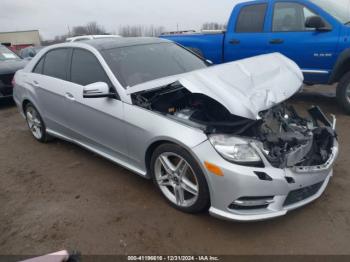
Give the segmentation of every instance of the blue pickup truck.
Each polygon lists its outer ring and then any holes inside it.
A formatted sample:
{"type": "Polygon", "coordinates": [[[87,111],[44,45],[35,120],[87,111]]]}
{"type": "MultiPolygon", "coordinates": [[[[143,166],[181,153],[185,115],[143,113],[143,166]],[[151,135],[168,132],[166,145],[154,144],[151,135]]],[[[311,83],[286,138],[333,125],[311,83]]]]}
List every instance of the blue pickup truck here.
{"type": "Polygon", "coordinates": [[[331,84],[338,83],[337,92],[337,99],[340,105],[350,114],[350,18],[349,14],[350,6],[350,0],[259,0],[257,1],[246,1],[235,6],[225,31],[210,31],[199,33],[172,35],[164,35],[160,37],[174,41],[190,49],[216,64],[223,63],[272,52],[280,52],[295,61],[301,68],[305,77],[305,83],[310,85],[319,84],[331,84]]]}

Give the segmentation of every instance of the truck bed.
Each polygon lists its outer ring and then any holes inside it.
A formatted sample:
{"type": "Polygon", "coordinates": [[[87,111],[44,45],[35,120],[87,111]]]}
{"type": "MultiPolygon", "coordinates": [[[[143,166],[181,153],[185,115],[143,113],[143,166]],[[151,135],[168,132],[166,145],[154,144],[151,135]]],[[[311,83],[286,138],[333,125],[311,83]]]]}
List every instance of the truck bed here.
{"type": "Polygon", "coordinates": [[[197,49],[201,50],[203,57],[210,60],[215,64],[223,63],[223,47],[225,35],[224,31],[217,30],[213,31],[204,31],[200,33],[187,34],[169,35],[163,35],[159,37],[170,40],[181,44],[182,45],[192,49],[197,49]]]}

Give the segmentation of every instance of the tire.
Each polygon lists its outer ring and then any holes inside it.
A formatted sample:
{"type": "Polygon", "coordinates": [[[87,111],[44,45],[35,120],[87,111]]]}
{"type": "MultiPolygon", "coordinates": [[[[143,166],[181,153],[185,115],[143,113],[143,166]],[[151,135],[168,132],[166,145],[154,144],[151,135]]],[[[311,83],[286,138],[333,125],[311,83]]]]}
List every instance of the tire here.
{"type": "Polygon", "coordinates": [[[183,148],[177,145],[168,143],[170,144],[161,144],[153,153],[151,160],[150,169],[153,181],[156,186],[166,199],[168,203],[177,209],[187,213],[197,213],[209,210],[208,209],[210,204],[210,196],[207,182],[201,169],[195,159],[183,148]]]}
{"type": "Polygon", "coordinates": [[[45,124],[41,116],[38,111],[34,106],[33,104],[29,103],[25,106],[24,112],[26,117],[27,124],[34,138],[38,141],[42,143],[46,143],[52,140],[51,136],[47,134],[45,124]]]}
{"type": "Polygon", "coordinates": [[[347,114],[350,114],[350,72],[347,72],[340,80],[337,89],[337,100],[339,105],[345,110],[347,114]]]}

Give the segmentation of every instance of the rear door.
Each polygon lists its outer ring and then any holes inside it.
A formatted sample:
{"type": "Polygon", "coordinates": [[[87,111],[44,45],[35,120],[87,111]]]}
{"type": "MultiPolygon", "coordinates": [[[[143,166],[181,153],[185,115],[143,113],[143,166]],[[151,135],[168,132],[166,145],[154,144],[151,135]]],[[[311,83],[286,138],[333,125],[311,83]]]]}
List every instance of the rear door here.
{"type": "Polygon", "coordinates": [[[267,53],[268,47],[268,34],[265,29],[268,6],[266,2],[252,4],[248,3],[241,6],[241,8],[235,8],[229,25],[226,34],[224,45],[224,58],[225,62],[233,61],[258,55],[267,53]]]}
{"type": "Polygon", "coordinates": [[[93,53],[85,49],[75,48],[72,52],[70,78],[71,84],[69,92],[72,96],[67,102],[67,108],[70,113],[69,115],[70,125],[74,133],[74,139],[86,145],[119,159],[125,160],[127,153],[126,145],[125,126],[123,118],[123,104],[119,99],[113,98],[83,98],[83,92],[84,86],[98,82],[106,82],[110,87],[112,92],[116,92],[110,80],[100,62],[93,53]]]}
{"type": "Polygon", "coordinates": [[[68,48],[58,48],[47,52],[39,61],[32,71],[32,73],[28,79],[29,83],[36,91],[38,104],[47,127],[50,130],[66,136],[70,136],[68,118],[69,113],[65,107],[65,102],[70,84],[67,80],[69,59],[71,50],[68,48]]]}
{"type": "Polygon", "coordinates": [[[320,14],[310,6],[303,3],[306,1],[294,1],[275,1],[272,7],[272,19],[269,26],[271,31],[269,42],[269,48],[271,52],[279,52],[285,55],[295,61],[303,71],[305,78],[305,82],[316,83],[322,83],[326,82],[328,78],[336,59],[336,53],[339,33],[339,29],[336,25],[332,25],[320,14]],[[330,31],[318,31],[314,29],[305,27],[306,18],[314,16],[320,15],[330,29],[330,31]]]}

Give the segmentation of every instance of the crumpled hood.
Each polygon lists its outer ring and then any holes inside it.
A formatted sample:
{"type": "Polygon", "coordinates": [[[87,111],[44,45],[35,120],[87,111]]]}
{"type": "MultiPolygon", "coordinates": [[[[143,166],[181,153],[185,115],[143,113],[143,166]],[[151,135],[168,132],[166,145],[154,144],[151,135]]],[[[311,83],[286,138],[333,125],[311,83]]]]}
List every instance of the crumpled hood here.
{"type": "Polygon", "coordinates": [[[19,60],[12,60],[0,61],[0,75],[9,74],[13,74],[17,71],[24,68],[25,66],[28,62],[27,60],[17,59],[19,60]]]}
{"type": "Polygon", "coordinates": [[[266,110],[288,99],[301,89],[303,81],[303,75],[299,67],[293,61],[278,53],[262,55],[246,59],[206,68],[179,75],[159,79],[127,88],[127,93],[130,94],[153,89],[176,82],[178,82],[192,93],[197,93],[206,95],[217,101],[227,108],[232,114],[251,119],[259,119],[259,112],[266,110]]]}

